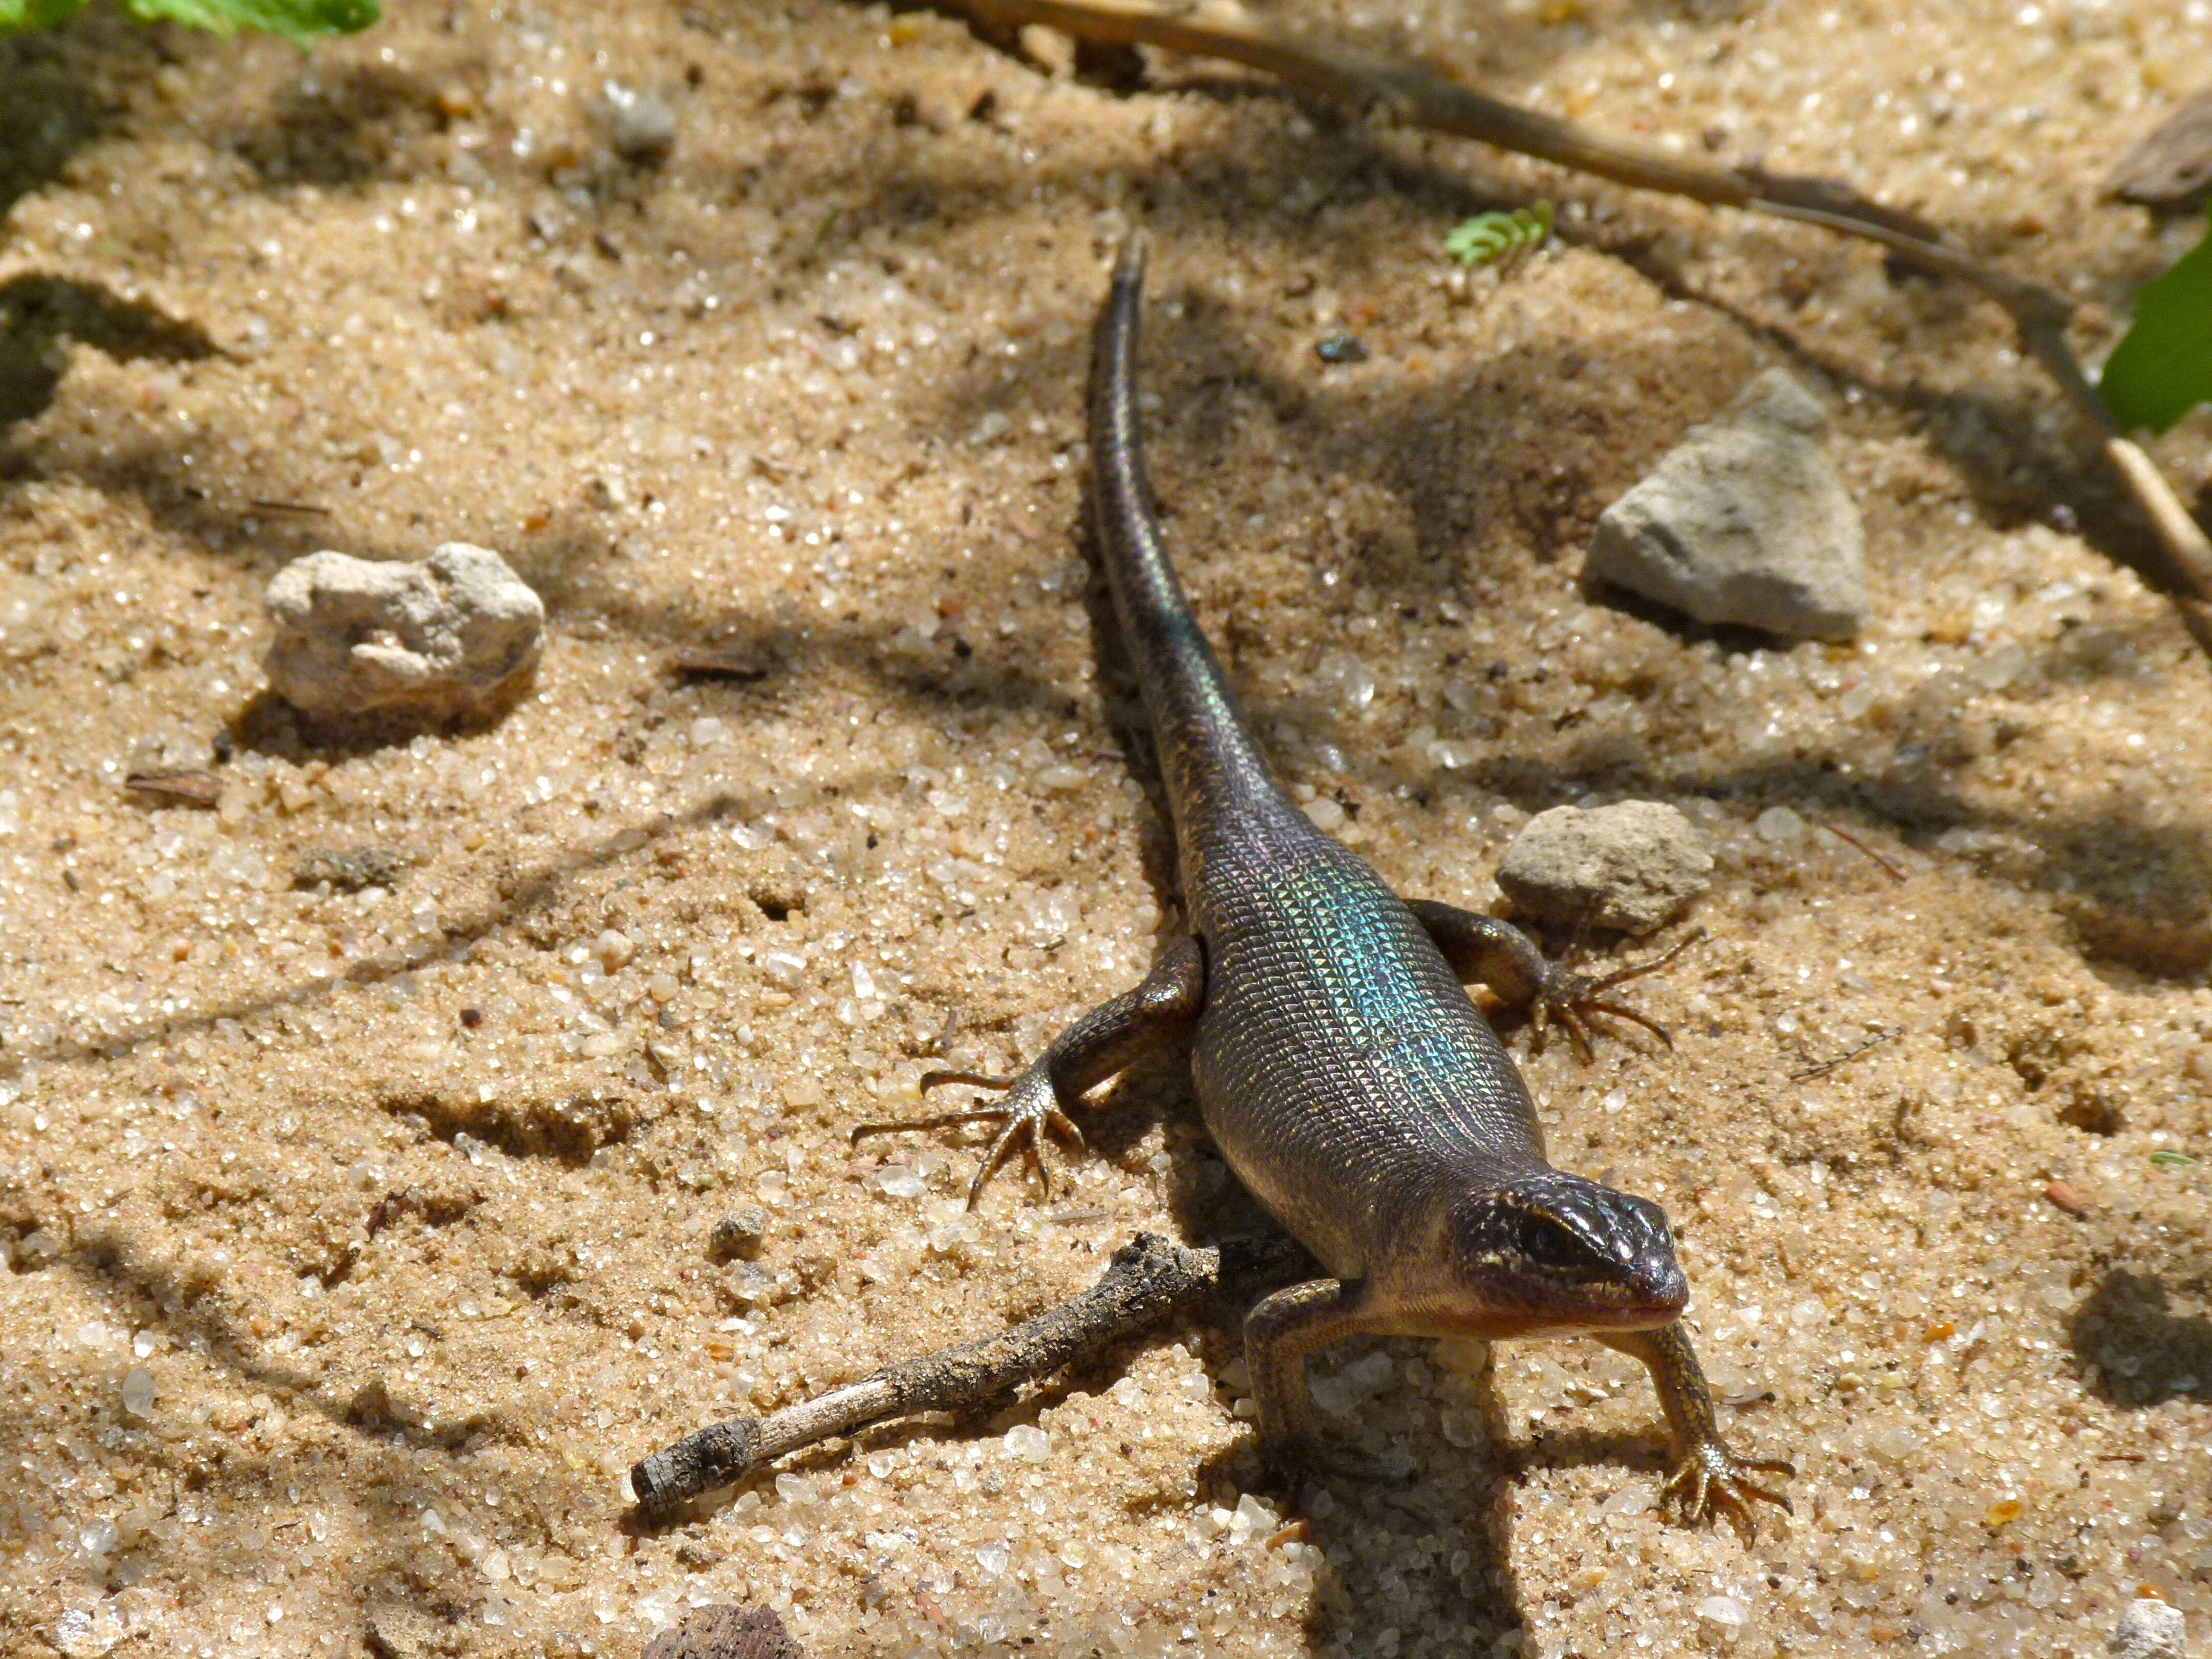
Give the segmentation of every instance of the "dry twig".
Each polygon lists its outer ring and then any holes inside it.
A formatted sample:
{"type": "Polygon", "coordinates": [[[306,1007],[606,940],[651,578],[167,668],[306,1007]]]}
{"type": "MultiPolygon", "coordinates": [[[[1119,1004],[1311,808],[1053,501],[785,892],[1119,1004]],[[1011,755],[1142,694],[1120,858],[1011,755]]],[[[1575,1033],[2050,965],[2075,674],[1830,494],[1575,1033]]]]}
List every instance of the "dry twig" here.
{"type": "MultiPolygon", "coordinates": [[[[891,1417],[969,1407],[1051,1372],[1153,1323],[1188,1296],[1218,1286],[1223,1275],[1224,1249],[1185,1249],[1156,1235],[1142,1233],[1116,1251],[1107,1271],[1092,1288],[1006,1333],[892,1365],[763,1419],[734,1418],[713,1424],[635,1464],[630,1476],[641,1514],[653,1519],[702,1494],[735,1483],[776,1456],[891,1417]]],[[[1231,1250],[1231,1270],[1243,1265],[1241,1252],[1231,1250]]]]}
{"type": "Polygon", "coordinates": [[[1824,1075],[1838,1068],[1851,1060],[1902,1034],[1904,1027],[1881,1030],[1844,1053],[1790,1074],[1788,1080],[1794,1083],[1807,1080],[1824,1075]]]}
{"type": "Polygon", "coordinates": [[[1402,125],[1463,137],[1626,185],[1803,222],[1881,243],[1916,264],[1975,286],[2008,312],[2026,349],[2043,364],[2075,412],[2096,435],[2107,464],[2146,517],[2195,597],[2175,602],[2200,646],[2212,653],[2212,545],[2145,453],[2124,434],[2066,340],[2075,307],[2062,295],[1983,262],[1945,241],[1938,229],[1912,216],[1882,207],[1842,182],[1721,165],[1610,135],[1485,94],[1420,65],[1333,42],[1296,37],[1224,5],[1198,14],[1166,9],[1146,0],[940,0],[999,32],[1040,23],[1087,42],[1115,46],[1145,45],[1237,63],[1355,107],[1374,109],[1402,125]]]}

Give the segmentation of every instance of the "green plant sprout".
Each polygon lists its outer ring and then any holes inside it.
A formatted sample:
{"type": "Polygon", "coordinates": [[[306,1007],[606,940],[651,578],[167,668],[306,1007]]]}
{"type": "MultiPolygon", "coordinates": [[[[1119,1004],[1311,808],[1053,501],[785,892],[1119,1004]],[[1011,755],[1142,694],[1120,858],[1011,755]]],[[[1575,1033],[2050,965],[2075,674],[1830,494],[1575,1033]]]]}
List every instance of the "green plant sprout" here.
{"type": "Polygon", "coordinates": [[[2212,233],[2139,292],[2133,322],[2107,361],[2099,381],[2099,392],[2124,430],[2143,428],[2162,434],[2200,403],[2212,402],[2212,233]]]}
{"type": "MultiPolygon", "coordinates": [[[[380,21],[379,0],[118,0],[126,14],[143,22],[173,21],[228,36],[242,29],[260,30],[301,42],[319,33],[357,32],[380,21]]],[[[0,34],[54,27],[67,21],[82,9],[88,0],[0,0],[0,34]]]]}
{"type": "Polygon", "coordinates": [[[2173,1169],[2199,1168],[2200,1160],[2180,1152],[2166,1150],[2149,1153],[2149,1161],[2154,1167],[2173,1169]]]}
{"type": "Polygon", "coordinates": [[[1483,213],[1460,224],[1444,238],[1444,252],[1472,268],[1488,264],[1544,242],[1553,225],[1553,205],[1547,200],[1539,200],[1530,207],[1483,213]]]}

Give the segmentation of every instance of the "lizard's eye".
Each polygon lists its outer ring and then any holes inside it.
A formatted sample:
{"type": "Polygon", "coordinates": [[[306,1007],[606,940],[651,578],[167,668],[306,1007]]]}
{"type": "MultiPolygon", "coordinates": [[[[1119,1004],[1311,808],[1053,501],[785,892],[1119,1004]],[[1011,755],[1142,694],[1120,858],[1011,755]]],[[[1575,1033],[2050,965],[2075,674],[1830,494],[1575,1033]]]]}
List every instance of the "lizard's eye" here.
{"type": "Polygon", "coordinates": [[[1558,1222],[1539,1214],[1524,1217],[1519,1230],[1519,1247],[1524,1256],[1536,1266],[1557,1269],[1571,1269],[1588,1265],[1589,1251],[1573,1234],[1558,1222]]]}

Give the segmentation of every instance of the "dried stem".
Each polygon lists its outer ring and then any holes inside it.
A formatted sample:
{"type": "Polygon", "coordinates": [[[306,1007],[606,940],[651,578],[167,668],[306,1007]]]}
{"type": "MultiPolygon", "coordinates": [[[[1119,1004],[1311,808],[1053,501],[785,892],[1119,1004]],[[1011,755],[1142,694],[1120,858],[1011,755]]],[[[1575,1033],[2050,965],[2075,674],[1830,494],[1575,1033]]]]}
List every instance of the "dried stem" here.
{"type": "MultiPolygon", "coordinates": [[[[1984,263],[1945,241],[1933,225],[1885,207],[1839,182],[1724,166],[1612,136],[1490,96],[1417,64],[1335,43],[1297,38],[1231,8],[1211,8],[1203,15],[1170,12],[1145,0],[942,0],[945,3],[1000,30],[1040,23],[1086,41],[1115,46],[1145,45],[1233,61],[1354,106],[1376,107],[1402,125],[1463,137],[1626,185],[1805,222],[1881,243],[1914,262],[1978,288],[2008,312],[2027,351],[2041,362],[2079,416],[2096,433],[2107,464],[2144,514],[2200,605],[2212,605],[2212,545],[2142,449],[2126,438],[2065,338],[2075,308],[2061,295],[1984,263]]],[[[2212,617],[2185,600],[2183,617],[2212,653],[2212,617]]]]}
{"type": "MultiPolygon", "coordinates": [[[[892,1365],[763,1419],[734,1418],[711,1425],[635,1464],[630,1476],[641,1514],[652,1518],[717,1487],[732,1485],[766,1462],[791,1451],[890,1417],[970,1407],[1052,1372],[1153,1323],[1188,1296],[1218,1286],[1223,1275],[1224,1249],[1185,1249],[1156,1235],[1142,1234],[1116,1251],[1105,1274],[1089,1290],[1006,1333],[892,1365]]],[[[1242,1264],[1242,1254],[1230,1246],[1232,1270],[1242,1264]]]]}

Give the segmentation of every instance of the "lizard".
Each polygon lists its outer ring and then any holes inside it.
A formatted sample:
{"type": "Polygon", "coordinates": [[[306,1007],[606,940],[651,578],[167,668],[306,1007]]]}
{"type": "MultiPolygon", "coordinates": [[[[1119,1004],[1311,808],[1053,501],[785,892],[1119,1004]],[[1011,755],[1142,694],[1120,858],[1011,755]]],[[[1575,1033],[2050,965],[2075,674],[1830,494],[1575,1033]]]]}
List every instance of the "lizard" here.
{"type": "Polygon", "coordinates": [[[1795,1475],[1788,1461],[1740,1457],[1721,1437],[1710,1389],[1681,1318],[1690,1291],[1661,1206],[1552,1166],[1525,1081],[1465,986],[1480,982],[1541,1029],[1555,1018],[1587,1052],[1586,1013],[1606,1012],[1666,1031],[1604,993],[1674,954],[1592,979],[1550,960],[1510,921],[1432,901],[1403,901],[1357,853],[1318,829],[1279,784],[1184,594],[1165,546],[1142,458],[1135,375],[1146,243],[1139,232],[1122,247],[1094,332],[1087,407],[1094,526],[1123,640],[1136,667],[1174,830],[1188,927],[1163,946],[1143,983],[1078,1018],[1017,1077],[936,1071],[921,1080],[1001,1091],[1000,1100],[964,1111],[854,1128],[852,1136],[984,1121],[998,1126],[969,1189],[969,1207],[1018,1144],[1049,1192],[1047,1131],[1083,1144],[1067,1108],[1150,1051],[1187,1041],[1201,1116],[1215,1145],[1248,1190],[1324,1267],[1327,1275],[1276,1291],[1250,1310],[1243,1333],[1263,1449],[1284,1467],[1346,1467],[1325,1445],[1304,1373],[1308,1354],[1354,1334],[1497,1339],[1585,1334],[1644,1364],[1656,1388],[1673,1449],[1660,1500],[1694,1523],[1725,1514],[1755,1538],[1751,1499],[1790,1504],[1754,1474],[1795,1475]]]}

